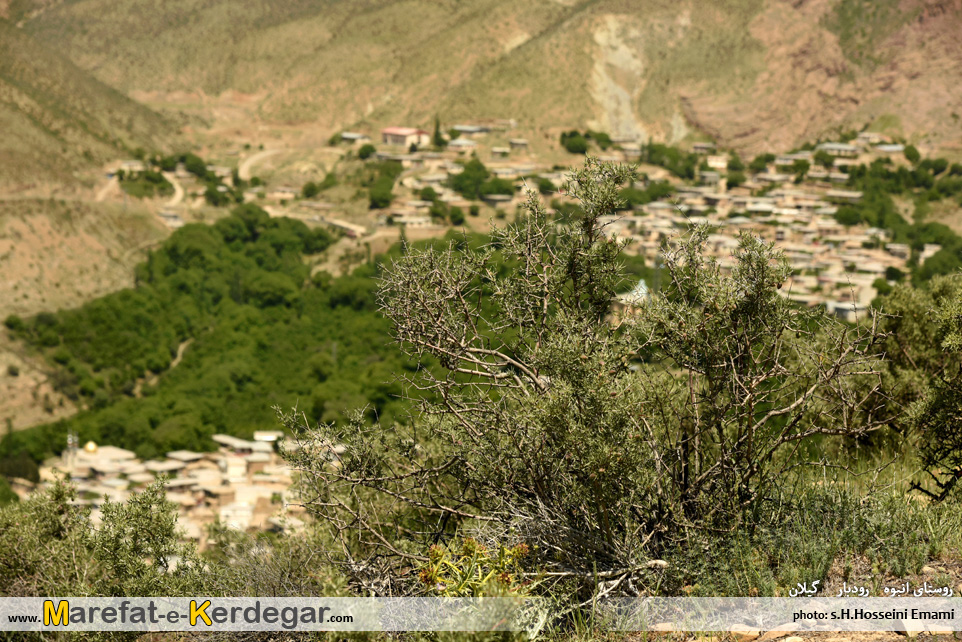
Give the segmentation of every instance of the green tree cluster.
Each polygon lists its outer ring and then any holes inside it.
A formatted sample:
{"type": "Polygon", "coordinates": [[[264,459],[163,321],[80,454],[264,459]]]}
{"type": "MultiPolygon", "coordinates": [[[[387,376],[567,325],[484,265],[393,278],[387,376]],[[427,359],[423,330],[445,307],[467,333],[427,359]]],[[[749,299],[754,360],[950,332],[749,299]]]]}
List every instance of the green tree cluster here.
{"type": "Polygon", "coordinates": [[[389,207],[394,197],[393,188],[398,176],[400,175],[403,169],[400,163],[396,161],[385,161],[378,164],[377,169],[377,175],[373,182],[369,188],[369,204],[371,209],[383,209],[389,207]]]}
{"type": "Polygon", "coordinates": [[[560,137],[560,143],[565,150],[573,154],[586,154],[588,150],[588,140],[581,133],[576,130],[562,133],[560,137]]]}
{"type": "Polygon", "coordinates": [[[642,205],[670,196],[674,191],[674,187],[667,181],[651,181],[645,189],[640,189],[633,187],[626,187],[619,192],[619,196],[623,201],[626,207],[633,207],[642,205]]]}
{"type": "Polygon", "coordinates": [[[148,169],[144,171],[126,173],[122,170],[118,172],[119,186],[128,194],[136,198],[152,198],[158,196],[168,196],[174,193],[173,185],[159,172],[148,169]]]}
{"type": "Polygon", "coordinates": [[[768,165],[776,160],[776,156],[770,152],[756,156],[750,163],[748,168],[754,173],[761,173],[766,170],[768,165]]]}
{"type": "Polygon", "coordinates": [[[179,229],[137,269],[137,286],[97,299],[80,308],[18,321],[10,319],[14,335],[49,356],[55,385],[88,409],[66,421],[8,434],[0,444],[0,458],[27,454],[37,462],[64,447],[66,430],[76,430],[82,439],[128,448],[147,458],[180,448],[206,450],[215,446],[208,437],[216,432],[249,436],[253,430],[275,425],[271,404],[302,402],[326,420],[341,420],[351,405],[368,405],[370,414],[389,421],[407,411],[393,374],[404,370],[403,359],[380,338],[387,332],[386,322],[375,314],[375,267],[369,266],[341,279],[311,278],[303,255],[319,253],[333,241],[325,229],[312,230],[297,220],[270,217],[254,205],[244,205],[212,226],[193,224],[179,229]],[[329,367],[315,368],[316,360],[329,360],[329,367]],[[170,366],[179,353],[182,358],[175,369],[170,366]]]}
{"type": "Polygon", "coordinates": [[[496,194],[513,195],[515,191],[514,183],[509,180],[493,177],[485,165],[478,158],[473,158],[463,165],[463,171],[450,177],[449,186],[466,198],[473,200],[478,200],[484,196],[496,194]]]}
{"type": "Polygon", "coordinates": [[[670,146],[658,143],[649,143],[643,147],[640,158],[641,162],[665,167],[677,177],[685,179],[694,180],[699,161],[699,157],[695,153],[686,152],[670,146]]]}

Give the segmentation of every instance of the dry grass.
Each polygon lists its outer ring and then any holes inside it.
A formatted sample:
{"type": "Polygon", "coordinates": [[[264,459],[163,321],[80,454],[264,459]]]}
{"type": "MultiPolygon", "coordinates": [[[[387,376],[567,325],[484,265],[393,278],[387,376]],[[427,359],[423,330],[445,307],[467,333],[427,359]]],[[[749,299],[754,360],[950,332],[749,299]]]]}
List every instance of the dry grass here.
{"type": "Polygon", "coordinates": [[[40,183],[68,184],[77,182],[76,170],[128,153],[136,147],[162,147],[171,128],[161,117],[93,78],[49,48],[40,45],[22,31],[0,20],[0,131],[5,132],[0,139],[0,189],[23,190],[40,183]]]}

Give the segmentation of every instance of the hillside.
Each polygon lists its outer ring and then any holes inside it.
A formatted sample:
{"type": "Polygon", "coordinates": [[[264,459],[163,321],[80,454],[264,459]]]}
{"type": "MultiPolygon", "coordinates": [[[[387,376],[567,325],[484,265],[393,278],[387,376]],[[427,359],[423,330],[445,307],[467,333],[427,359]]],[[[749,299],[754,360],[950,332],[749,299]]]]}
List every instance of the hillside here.
{"type": "Polygon", "coordinates": [[[783,149],[845,129],[871,127],[930,146],[961,150],[959,119],[962,108],[962,0],[727,0],[717,3],[543,0],[520,5],[502,0],[479,0],[471,3],[385,0],[269,3],[262,0],[155,3],[135,0],[118,5],[102,0],[82,0],[66,3],[20,0],[7,8],[29,33],[45,43],[61,45],[71,58],[102,81],[160,109],[195,109],[218,127],[249,128],[251,119],[267,124],[295,124],[309,132],[329,133],[344,126],[375,127],[390,123],[429,125],[437,113],[447,122],[465,119],[515,118],[523,130],[553,138],[560,128],[584,126],[607,130],[618,136],[652,137],[673,142],[706,134],[739,150],[783,149]]]}
{"type": "Polygon", "coordinates": [[[170,123],[155,113],[94,78],[57,53],[61,48],[55,43],[44,46],[10,23],[0,19],[0,132],[0,190],[17,191],[45,184],[68,185],[76,182],[75,171],[128,154],[135,148],[155,149],[163,146],[172,129],[170,123]]]}
{"type": "Polygon", "coordinates": [[[133,202],[127,207],[110,203],[89,204],[80,202],[31,199],[0,200],[0,303],[0,318],[10,314],[35,314],[42,311],[73,307],[84,301],[133,284],[133,267],[146,255],[142,250],[163,240],[167,233],[163,225],[142,206],[133,202]]]}

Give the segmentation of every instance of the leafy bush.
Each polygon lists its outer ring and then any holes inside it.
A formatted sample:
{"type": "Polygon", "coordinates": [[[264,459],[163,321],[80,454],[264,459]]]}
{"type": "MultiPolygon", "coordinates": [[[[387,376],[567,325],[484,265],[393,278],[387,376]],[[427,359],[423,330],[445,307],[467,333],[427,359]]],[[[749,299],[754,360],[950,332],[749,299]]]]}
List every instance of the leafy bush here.
{"type": "Polygon", "coordinates": [[[10,330],[14,332],[20,332],[25,329],[25,325],[23,319],[17,315],[11,314],[4,319],[4,325],[10,330]]]}
{"type": "Polygon", "coordinates": [[[482,192],[482,186],[490,179],[490,173],[482,162],[478,158],[474,158],[464,164],[463,171],[450,177],[449,182],[450,187],[470,200],[476,200],[480,199],[482,192]]]}
{"type": "Polygon", "coordinates": [[[546,178],[542,177],[537,177],[537,188],[540,193],[545,195],[552,194],[557,192],[557,188],[552,181],[546,178]]]}
{"type": "Polygon", "coordinates": [[[173,186],[161,173],[154,171],[148,170],[140,173],[117,174],[121,176],[120,183],[121,188],[127,193],[136,198],[152,198],[156,196],[167,196],[173,194],[174,190],[173,186]]]}
{"type": "MultiPolygon", "coordinates": [[[[962,373],[959,366],[962,349],[962,279],[958,276],[956,263],[952,276],[936,276],[924,287],[914,288],[907,284],[896,286],[892,294],[884,299],[885,310],[893,316],[886,317],[885,329],[892,333],[888,348],[893,351],[887,364],[886,392],[897,406],[908,407],[904,428],[912,431],[921,441],[920,456],[926,475],[914,483],[915,488],[934,499],[943,500],[949,498],[962,479],[962,435],[957,427],[962,416],[962,373]]],[[[944,249],[929,260],[937,259],[944,249]]]]}
{"type": "Polygon", "coordinates": [[[615,292],[624,285],[619,245],[605,238],[597,219],[614,211],[630,170],[589,161],[564,188],[584,204],[579,225],[559,229],[533,193],[518,221],[495,231],[493,245],[478,248],[462,243],[405,252],[384,272],[380,300],[402,348],[413,358],[436,357],[443,370],[421,369],[409,381],[426,396],[416,430],[402,426],[388,432],[359,419],[349,424],[305,426],[296,412],[282,415],[286,427],[298,435],[302,447],[289,455],[293,466],[307,470],[305,496],[324,497],[308,506],[353,561],[353,581],[394,593],[416,590],[400,573],[406,558],[467,528],[490,549],[510,533],[539,552],[529,563],[579,579],[589,586],[599,573],[633,576],[648,557],[720,531],[733,532],[750,523],[777,493],[777,479],[798,463],[786,455],[819,434],[865,435],[880,427],[884,419],[864,397],[846,392],[866,380],[879,351],[877,334],[792,305],[777,290],[791,272],[786,258],[755,237],[741,237],[730,274],[703,253],[706,230],[700,229],[665,256],[667,285],[621,326],[606,322],[615,292]],[[399,543],[395,523],[406,525],[399,543]]]}
{"type": "Polygon", "coordinates": [[[835,159],[831,154],[823,150],[817,150],[814,154],[813,159],[815,163],[826,168],[833,168],[835,159]]]}
{"type": "Polygon", "coordinates": [[[738,186],[744,183],[747,179],[746,175],[740,171],[730,171],[726,177],[726,183],[728,188],[733,188],[738,186]]]}
{"type": "Polygon", "coordinates": [[[393,199],[393,191],[394,181],[391,177],[382,176],[376,180],[369,190],[369,204],[371,209],[381,209],[389,207],[393,199]]]}
{"type": "Polygon", "coordinates": [[[19,501],[19,497],[12,489],[6,479],[0,476],[0,507],[3,507],[4,505],[19,501]]]}
{"type": "Polygon", "coordinates": [[[495,177],[484,182],[479,189],[480,196],[499,195],[514,195],[515,191],[514,183],[509,180],[495,177]]]}
{"type": "Polygon", "coordinates": [[[524,542],[511,547],[500,546],[494,551],[488,550],[486,546],[469,537],[458,542],[453,541],[447,545],[436,544],[428,550],[428,560],[419,570],[418,577],[426,593],[448,597],[491,597],[528,594],[533,586],[532,581],[524,579],[521,561],[530,554],[529,548],[524,542]]]}
{"type": "Polygon", "coordinates": [[[841,224],[847,226],[853,226],[862,222],[862,218],[859,210],[851,206],[842,206],[837,209],[835,216],[836,221],[841,224]]]}
{"type": "Polygon", "coordinates": [[[908,161],[914,165],[918,163],[921,158],[921,154],[915,146],[911,145],[906,145],[904,148],[903,154],[908,161]]]}
{"type": "Polygon", "coordinates": [[[673,187],[668,181],[654,181],[648,185],[645,189],[638,189],[633,187],[629,187],[621,190],[619,195],[628,207],[632,207],[646,204],[666,197],[670,195],[675,191],[673,187]]]}
{"type": "Polygon", "coordinates": [[[601,150],[607,150],[613,145],[613,141],[608,133],[604,132],[590,131],[590,130],[585,133],[585,138],[595,142],[601,150]]]}
{"type": "Polygon", "coordinates": [[[181,159],[185,166],[186,171],[187,171],[202,179],[206,179],[208,172],[206,164],[200,157],[192,153],[184,154],[181,159]]]}
{"type": "Polygon", "coordinates": [[[311,199],[317,196],[320,191],[319,187],[314,181],[309,181],[303,185],[302,190],[302,196],[307,199],[311,199]]]}
{"type": "Polygon", "coordinates": [[[401,163],[394,161],[381,162],[377,167],[377,177],[369,189],[369,204],[372,209],[382,209],[390,206],[393,199],[393,189],[395,181],[402,171],[401,163]]]}
{"type": "Polygon", "coordinates": [[[767,165],[775,161],[776,157],[775,154],[767,153],[756,156],[749,165],[750,170],[755,173],[759,173],[763,172],[767,169],[767,165]]]}
{"type": "Polygon", "coordinates": [[[176,526],[177,514],[174,505],[166,501],[161,483],[152,484],[123,504],[108,502],[103,505],[101,524],[95,529],[89,519],[89,509],[71,504],[77,495],[74,488],[59,483],[34,493],[25,501],[0,507],[0,594],[11,596],[62,595],[87,596],[189,596],[203,593],[205,581],[214,570],[202,564],[192,545],[179,544],[176,526]]]}
{"type": "Polygon", "coordinates": [[[561,143],[565,150],[573,154],[586,154],[588,147],[587,139],[578,132],[576,131],[572,131],[561,135],[561,143]]]}
{"type": "Polygon", "coordinates": [[[695,178],[695,173],[698,163],[698,155],[691,153],[687,153],[670,146],[656,143],[650,143],[643,148],[640,161],[664,167],[680,178],[691,180],[695,178]]]}
{"type": "Polygon", "coordinates": [[[366,160],[375,154],[376,148],[371,144],[363,144],[358,151],[358,157],[362,160],[366,160]]]}
{"type": "Polygon", "coordinates": [[[25,479],[36,484],[40,481],[38,464],[25,454],[18,455],[20,456],[0,458],[0,477],[17,478],[25,479]]]}

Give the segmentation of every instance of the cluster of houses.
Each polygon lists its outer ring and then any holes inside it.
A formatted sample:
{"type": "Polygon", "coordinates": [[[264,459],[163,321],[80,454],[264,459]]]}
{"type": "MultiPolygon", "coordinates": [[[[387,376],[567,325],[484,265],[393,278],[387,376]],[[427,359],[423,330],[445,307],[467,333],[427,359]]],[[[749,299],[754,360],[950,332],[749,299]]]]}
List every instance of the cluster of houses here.
{"type": "MultiPolygon", "coordinates": [[[[682,185],[661,168],[646,168],[649,178],[672,180],[675,190],[671,196],[613,216],[605,223],[608,234],[630,240],[628,248],[655,264],[665,242],[694,224],[703,223],[712,227],[708,250],[716,255],[723,269],[729,267],[739,233],[749,231],[775,242],[792,262],[796,274],[781,292],[804,305],[822,305],[848,320],[861,316],[877,293],[872,283],[893,273],[891,267],[907,273],[910,249],[893,242],[886,231],[859,225],[845,228],[834,219],[839,206],[860,203],[862,193],[844,187],[849,177],[842,169],[881,157],[901,159],[905,148],[876,133],[864,132],[849,142],[824,142],[811,149],[778,155],[763,171],[750,175],[742,185],[728,189],[726,179],[730,158],[708,142],[696,142],[691,150],[703,158],[693,185],[682,185]],[[798,167],[806,168],[800,179],[798,167]]],[[[385,126],[376,142],[368,133],[340,132],[339,143],[354,146],[377,143],[376,159],[398,161],[405,170],[399,179],[402,196],[379,214],[377,224],[419,229],[428,234],[443,233],[447,224],[430,216],[435,201],[466,210],[474,205],[449,187],[449,179],[463,170],[464,159],[474,155],[483,161],[493,176],[516,182],[518,189],[514,195],[493,194],[483,198],[490,207],[510,213],[526,198],[520,179],[534,176],[561,186],[567,174],[536,165],[525,138],[510,137],[517,123],[505,120],[453,125],[445,150],[431,150],[433,134],[417,127],[385,126]],[[418,197],[427,187],[434,193],[430,201],[418,197]]],[[[299,199],[299,188],[282,186],[244,196],[282,205],[284,214],[336,229],[349,238],[360,239],[374,230],[361,221],[347,220],[328,203],[299,199]]],[[[615,145],[599,158],[606,161],[636,162],[643,146],[638,140],[614,140],[615,145]]],[[[174,212],[165,211],[161,214],[172,228],[183,224],[174,212]]],[[[927,245],[918,257],[921,262],[939,250],[939,245],[927,245]]],[[[229,168],[212,167],[227,182],[231,181],[229,168]]],[[[559,193],[545,200],[567,200],[559,193]]]]}
{"type": "MultiPolygon", "coordinates": [[[[710,226],[706,252],[715,258],[723,272],[734,266],[733,252],[738,246],[738,234],[749,232],[774,243],[785,255],[794,269],[794,274],[779,293],[805,306],[824,306],[830,312],[850,321],[864,317],[877,293],[874,283],[892,274],[891,267],[907,274],[911,250],[907,245],[892,242],[888,231],[863,225],[847,227],[835,221],[838,202],[849,202],[860,197],[859,193],[827,189],[820,192],[798,189],[794,186],[772,190],[763,196],[724,194],[702,186],[680,188],[671,198],[642,205],[633,211],[607,217],[603,222],[607,235],[629,241],[628,251],[643,255],[650,265],[657,265],[665,244],[677,240],[677,234],[696,225],[710,226]]],[[[920,262],[935,254],[942,247],[928,243],[919,255],[920,262]]]]}
{"type": "Polygon", "coordinates": [[[162,477],[166,477],[167,499],[178,507],[180,527],[184,537],[205,544],[209,526],[217,522],[226,527],[243,531],[270,530],[297,530],[303,526],[302,507],[291,503],[291,470],[277,453],[276,445],[284,436],[276,431],[257,431],[251,441],[227,435],[212,435],[218,448],[215,452],[171,451],[164,458],[142,461],[131,450],[89,442],[82,448],[68,447],[56,463],[41,467],[41,483],[49,482],[63,475],[67,476],[77,488],[76,503],[91,507],[91,520],[96,524],[101,518],[101,508],[105,501],[122,502],[144,487],[162,477]]]}
{"type": "MultiPolygon", "coordinates": [[[[863,317],[877,293],[874,283],[899,271],[909,272],[910,247],[892,241],[888,231],[863,225],[843,226],[834,218],[840,206],[858,204],[864,195],[843,185],[849,180],[843,168],[885,157],[901,159],[905,148],[877,133],[863,132],[850,142],[824,142],[812,149],[779,155],[763,171],[750,176],[743,185],[728,190],[725,178],[731,157],[718,153],[713,143],[694,143],[692,151],[704,157],[694,185],[676,185],[672,196],[611,216],[605,223],[608,234],[629,240],[627,251],[640,254],[656,265],[664,245],[695,224],[705,224],[713,228],[707,246],[723,270],[731,268],[738,235],[748,231],[773,242],[783,251],[796,271],[781,291],[785,296],[807,306],[822,306],[848,321],[863,317]],[[807,168],[800,180],[798,167],[807,168]]],[[[445,186],[450,176],[462,170],[457,157],[467,148],[483,159],[494,175],[511,180],[534,175],[560,186],[566,178],[565,172],[545,172],[525,156],[524,162],[512,162],[511,155],[527,148],[527,141],[512,139],[510,146],[478,148],[478,141],[491,130],[483,126],[456,126],[463,144],[455,146],[455,153],[382,153],[382,157],[400,160],[410,171],[400,181],[413,192],[430,186],[445,203],[461,206],[469,205],[445,186]]],[[[430,227],[429,202],[414,199],[399,203],[381,221],[416,227],[430,227]]],[[[642,146],[638,141],[623,140],[600,158],[610,162],[636,162],[642,146]]],[[[520,192],[514,196],[495,195],[489,198],[492,206],[512,210],[525,197],[520,192]]],[[[382,143],[400,146],[418,142],[394,138],[401,128],[382,130],[382,143]]],[[[939,251],[940,245],[928,244],[917,258],[921,263],[939,251]]],[[[668,173],[655,167],[648,175],[657,179],[669,179],[668,173]]],[[[560,193],[549,198],[566,201],[560,193]]],[[[422,130],[411,130],[412,134],[426,135],[422,130]]]]}
{"type": "MultiPolygon", "coordinates": [[[[605,222],[608,234],[629,240],[627,251],[640,254],[655,265],[665,243],[697,223],[711,226],[708,249],[724,270],[732,267],[732,253],[741,232],[751,232],[775,243],[795,267],[795,274],[781,291],[785,296],[807,306],[822,306],[848,321],[862,317],[877,294],[874,283],[893,274],[892,268],[906,273],[911,249],[892,241],[887,231],[862,225],[842,226],[834,217],[840,206],[860,203],[862,193],[844,188],[849,176],[841,169],[882,157],[901,158],[905,148],[876,133],[863,132],[850,142],[825,142],[812,149],[779,155],[763,171],[750,176],[744,184],[728,190],[725,178],[731,157],[717,152],[713,143],[695,143],[692,150],[704,158],[694,185],[676,185],[672,196],[611,216],[605,222]],[[800,181],[798,174],[799,160],[807,170],[800,181]]],[[[397,160],[407,169],[400,184],[414,194],[430,186],[441,201],[464,208],[471,204],[446,186],[450,177],[463,169],[459,159],[468,149],[484,161],[493,175],[510,180],[531,176],[550,179],[557,186],[566,180],[566,173],[540,169],[526,153],[527,141],[513,138],[507,146],[478,146],[492,128],[482,125],[459,125],[454,128],[459,134],[445,152],[413,151],[406,148],[423,146],[430,136],[423,129],[391,127],[381,131],[381,143],[401,149],[378,152],[380,158],[397,160]]],[[[429,201],[414,198],[399,201],[381,217],[381,223],[427,228],[433,226],[429,201]]],[[[619,162],[636,162],[642,146],[636,141],[622,140],[600,160],[619,162]]],[[[515,196],[491,195],[487,203],[495,208],[514,209],[524,197],[520,190],[515,196]]],[[[918,258],[921,263],[940,249],[940,245],[926,245],[918,258]]],[[[654,167],[648,174],[657,179],[670,178],[666,172],[654,167]]],[[[548,198],[566,201],[559,193],[548,198]]]]}

